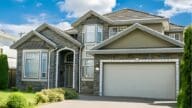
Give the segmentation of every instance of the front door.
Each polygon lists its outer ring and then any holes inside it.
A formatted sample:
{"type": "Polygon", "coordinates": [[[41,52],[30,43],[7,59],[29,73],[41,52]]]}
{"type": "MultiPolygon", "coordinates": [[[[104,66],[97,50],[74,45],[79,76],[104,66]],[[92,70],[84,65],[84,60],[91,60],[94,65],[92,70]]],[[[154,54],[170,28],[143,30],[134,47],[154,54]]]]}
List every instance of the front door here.
{"type": "Polygon", "coordinates": [[[71,52],[67,53],[66,52],[64,59],[64,87],[67,87],[72,88],[73,86],[72,87],[73,83],[73,53],[71,52]]]}

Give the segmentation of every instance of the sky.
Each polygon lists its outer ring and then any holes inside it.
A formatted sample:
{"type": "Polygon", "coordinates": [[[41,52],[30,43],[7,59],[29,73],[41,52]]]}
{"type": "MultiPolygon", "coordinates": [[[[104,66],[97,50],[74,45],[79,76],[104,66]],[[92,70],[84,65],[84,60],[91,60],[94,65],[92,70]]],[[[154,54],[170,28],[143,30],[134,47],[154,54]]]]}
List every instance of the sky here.
{"type": "Polygon", "coordinates": [[[142,11],[156,15],[165,16],[163,17],[169,18],[169,22],[184,26],[192,24],[192,0],[0,0],[0,30],[8,33],[14,36],[19,36],[19,33],[26,33],[43,23],[48,23],[60,28],[64,30],[71,28],[71,23],[72,23],[89,10],[93,10],[101,14],[103,14],[122,9],[127,8],[142,11]]]}

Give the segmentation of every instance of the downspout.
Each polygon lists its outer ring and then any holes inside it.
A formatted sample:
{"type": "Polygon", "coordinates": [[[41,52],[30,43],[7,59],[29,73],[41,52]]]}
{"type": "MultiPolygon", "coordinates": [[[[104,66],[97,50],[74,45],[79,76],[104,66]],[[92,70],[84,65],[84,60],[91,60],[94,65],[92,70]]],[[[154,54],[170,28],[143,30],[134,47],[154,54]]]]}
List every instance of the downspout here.
{"type": "Polygon", "coordinates": [[[58,49],[56,48],[49,51],[49,56],[48,69],[48,77],[47,75],[48,79],[48,83],[47,81],[48,85],[48,90],[50,87],[49,81],[50,77],[49,79],[50,73],[51,61],[50,63],[51,59],[51,54],[54,50],[58,49]]]}
{"type": "Polygon", "coordinates": [[[82,50],[82,46],[80,47],[79,58],[79,92],[80,94],[81,86],[81,60],[82,50]]]}

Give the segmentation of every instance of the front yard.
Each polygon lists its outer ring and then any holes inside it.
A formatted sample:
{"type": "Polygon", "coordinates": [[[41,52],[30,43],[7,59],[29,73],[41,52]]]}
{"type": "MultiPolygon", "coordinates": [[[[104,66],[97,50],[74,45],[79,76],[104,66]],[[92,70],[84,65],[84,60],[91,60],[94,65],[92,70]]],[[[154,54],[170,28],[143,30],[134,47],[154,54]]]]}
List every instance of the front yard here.
{"type": "MultiPolygon", "coordinates": [[[[5,106],[7,102],[8,97],[12,94],[15,93],[22,93],[27,100],[27,101],[31,103],[35,103],[35,93],[22,92],[18,91],[12,91],[8,90],[2,91],[1,89],[0,94],[0,108],[5,107],[5,106]]],[[[32,105],[31,107],[33,107],[32,105]]]]}
{"type": "Polygon", "coordinates": [[[67,88],[56,88],[54,89],[44,89],[38,92],[32,92],[18,91],[4,90],[0,90],[0,108],[33,108],[39,105],[39,104],[50,103],[57,102],[69,99],[77,99],[79,97],[77,92],[73,89],[67,88]]]}

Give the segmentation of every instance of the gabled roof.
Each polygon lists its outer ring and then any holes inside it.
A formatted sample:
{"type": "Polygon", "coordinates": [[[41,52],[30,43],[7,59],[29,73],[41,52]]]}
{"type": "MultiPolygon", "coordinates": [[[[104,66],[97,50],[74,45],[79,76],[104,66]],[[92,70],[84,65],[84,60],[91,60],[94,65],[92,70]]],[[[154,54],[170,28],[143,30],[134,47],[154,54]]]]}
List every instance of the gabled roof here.
{"type": "Polygon", "coordinates": [[[161,34],[161,33],[156,31],[152,29],[137,23],[134,24],[126,29],[119,33],[118,33],[110,38],[108,39],[103,41],[103,42],[92,48],[92,50],[97,50],[107,45],[108,45],[118,39],[133,31],[137,29],[139,29],[152,35],[163,40],[173,44],[180,47],[183,47],[184,43],[183,43],[179,41],[174,40],[165,35],[161,34]]]}
{"type": "Polygon", "coordinates": [[[73,23],[72,26],[74,26],[74,27],[78,25],[83,21],[87,19],[88,17],[92,16],[92,15],[97,17],[106,22],[111,23],[112,23],[112,19],[111,21],[110,19],[99,14],[92,10],[89,11],[78,19],[78,20],[73,23]]]}
{"type": "Polygon", "coordinates": [[[151,14],[144,12],[131,9],[124,8],[126,9],[117,10],[117,11],[102,15],[114,21],[119,20],[126,20],[139,19],[143,19],[143,18],[147,19],[160,18],[164,18],[164,17],[151,14]]]}
{"type": "MultiPolygon", "coordinates": [[[[97,13],[94,11],[91,10],[89,11],[85,14],[72,24],[73,27],[79,26],[78,25],[89,17],[91,16],[95,16],[99,18],[105,22],[109,23],[107,24],[116,25],[123,25],[127,24],[140,23],[161,23],[163,21],[168,20],[167,18],[159,17],[146,17],[143,15],[141,15],[139,16],[139,10],[138,12],[137,10],[138,15],[136,16],[138,16],[141,18],[128,18],[128,17],[130,13],[128,12],[124,13],[126,14],[122,13],[124,18],[123,19],[119,17],[123,16],[121,14],[117,16],[116,15],[117,19],[116,20],[112,19],[114,18],[108,17],[112,14],[112,15],[116,13],[116,12],[109,14],[110,15],[105,14],[107,15],[101,15],[97,13]]],[[[140,15],[141,13],[145,14],[142,12],[140,12],[140,15]]],[[[146,16],[148,15],[149,16],[149,15],[145,13],[146,16]]],[[[122,11],[124,11],[123,9],[122,11]]],[[[134,16],[133,14],[132,16],[134,16]]],[[[153,16],[152,14],[151,16],[153,16]]]]}
{"type": "Polygon", "coordinates": [[[50,40],[48,39],[47,38],[36,31],[33,30],[27,34],[17,41],[12,45],[10,47],[13,49],[15,49],[20,45],[26,41],[34,35],[45,41],[50,45],[56,48],[56,44],[50,40]]]}
{"type": "Polygon", "coordinates": [[[77,34],[79,32],[74,28],[70,28],[72,29],[65,30],[66,33],[71,34],[77,34]]]}
{"type": "Polygon", "coordinates": [[[81,43],[73,38],[69,35],[60,29],[52,26],[48,24],[45,23],[41,25],[35,30],[39,32],[46,28],[50,28],[48,29],[52,30],[64,38],[70,41],[76,45],[79,46],[81,46],[81,43]]]}
{"type": "Polygon", "coordinates": [[[184,26],[177,25],[172,23],[170,23],[169,25],[169,29],[170,33],[172,31],[183,31],[184,30],[184,26]]]}

